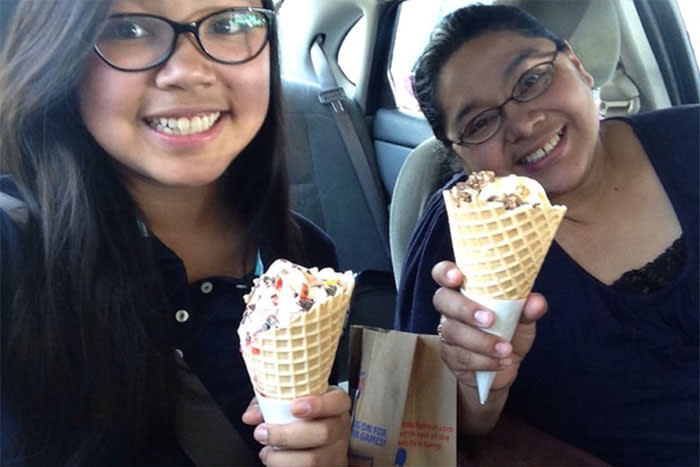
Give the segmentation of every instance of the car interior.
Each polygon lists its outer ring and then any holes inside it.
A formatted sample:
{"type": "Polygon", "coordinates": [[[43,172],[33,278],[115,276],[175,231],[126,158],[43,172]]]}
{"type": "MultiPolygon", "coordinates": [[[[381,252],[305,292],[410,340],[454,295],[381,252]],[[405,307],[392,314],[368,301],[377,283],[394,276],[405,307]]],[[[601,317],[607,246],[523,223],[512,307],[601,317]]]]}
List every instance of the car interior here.
{"type": "MultiPolygon", "coordinates": [[[[280,29],[294,208],[317,223],[336,241],[341,267],[360,272],[373,271],[372,280],[380,282],[383,293],[387,293],[387,274],[398,285],[404,251],[427,198],[459,168],[434,138],[426,121],[418,112],[402,110],[395,99],[396,81],[388,70],[393,56],[403,44],[397,38],[404,9],[420,1],[338,0],[320,3],[313,0],[284,0],[279,8],[280,29]],[[368,171],[358,172],[345,138],[348,130],[337,124],[337,114],[346,114],[363,149],[368,171]],[[328,72],[333,74],[333,87],[338,107],[320,95],[329,92],[315,72],[313,49],[322,48],[328,72]],[[345,42],[351,40],[359,42],[354,49],[354,77],[349,79],[341,62],[345,42]],[[378,202],[386,216],[372,216],[378,202]],[[376,220],[388,218],[388,226],[376,220]]],[[[679,12],[673,1],[637,0],[497,0],[527,9],[561,37],[568,40],[594,78],[601,117],[633,113],[698,101],[698,72],[679,12]]],[[[350,322],[390,328],[394,310],[377,306],[370,301],[356,304],[351,313],[350,322]]],[[[447,11],[471,2],[443,2],[447,11]]]]}
{"type": "MultiPolygon", "coordinates": [[[[395,39],[409,4],[433,4],[424,0],[278,0],[278,12],[292,202],[292,208],[324,229],[336,243],[340,267],[358,273],[356,293],[353,298],[348,325],[360,324],[390,329],[393,325],[396,288],[400,278],[403,254],[427,199],[460,168],[449,155],[445,147],[433,137],[428,122],[414,109],[401,108],[395,92],[402,82],[391,74],[390,65],[403,44],[395,39]],[[352,73],[340,59],[352,39],[352,73]]],[[[525,8],[570,44],[594,77],[601,118],[700,102],[700,75],[676,0],[499,0],[525,8]]],[[[343,339],[337,357],[340,378],[345,377],[348,354],[347,339],[343,339]]],[[[442,5],[442,14],[472,2],[443,0],[434,2],[442,5]]],[[[5,10],[0,15],[0,28],[11,15],[5,10]]],[[[3,11],[9,2],[1,1],[3,11]]]]}

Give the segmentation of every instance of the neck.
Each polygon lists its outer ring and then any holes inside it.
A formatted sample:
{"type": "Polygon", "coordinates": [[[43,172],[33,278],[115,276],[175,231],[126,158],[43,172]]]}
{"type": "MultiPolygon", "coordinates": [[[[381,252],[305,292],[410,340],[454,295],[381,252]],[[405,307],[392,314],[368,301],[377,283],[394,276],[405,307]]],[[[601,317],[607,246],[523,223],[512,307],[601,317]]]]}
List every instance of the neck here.
{"type": "Polygon", "coordinates": [[[126,181],[126,187],[141,211],[147,225],[157,236],[166,238],[175,234],[201,231],[205,229],[230,227],[232,220],[232,214],[225,206],[219,194],[218,186],[214,183],[198,187],[180,187],[174,188],[160,186],[132,179],[126,181]]]}

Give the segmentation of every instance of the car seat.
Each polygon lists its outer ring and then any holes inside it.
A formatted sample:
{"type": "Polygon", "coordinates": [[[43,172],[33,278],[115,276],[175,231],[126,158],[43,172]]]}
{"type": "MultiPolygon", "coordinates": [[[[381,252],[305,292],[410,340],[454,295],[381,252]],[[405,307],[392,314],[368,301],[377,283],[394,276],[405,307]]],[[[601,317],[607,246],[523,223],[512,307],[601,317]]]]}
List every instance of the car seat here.
{"type": "MultiPolygon", "coordinates": [[[[387,246],[387,225],[380,231],[371,214],[369,202],[362,189],[360,181],[330,108],[319,101],[320,86],[315,83],[285,78],[283,82],[283,90],[292,208],[314,222],[328,233],[335,242],[340,267],[358,272],[365,270],[391,271],[391,263],[387,246]]],[[[373,147],[366,124],[362,119],[362,113],[355,103],[348,99],[344,104],[354,122],[365,151],[373,157],[373,147]]]]}
{"type": "MultiPolygon", "coordinates": [[[[500,0],[499,3],[516,5],[530,12],[560,37],[568,40],[594,79],[597,88],[610,81],[618,68],[620,52],[620,31],[614,2],[607,0],[500,0]]],[[[414,228],[429,197],[461,168],[456,163],[451,151],[432,136],[415,148],[406,159],[397,177],[392,196],[389,231],[391,255],[395,282],[399,285],[404,254],[414,228]]],[[[614,88],[608,86],[606,98],[617,101],[624,100],[614,88]]],[[[634,93],[627,86],[619,92],[634,93]]]]}

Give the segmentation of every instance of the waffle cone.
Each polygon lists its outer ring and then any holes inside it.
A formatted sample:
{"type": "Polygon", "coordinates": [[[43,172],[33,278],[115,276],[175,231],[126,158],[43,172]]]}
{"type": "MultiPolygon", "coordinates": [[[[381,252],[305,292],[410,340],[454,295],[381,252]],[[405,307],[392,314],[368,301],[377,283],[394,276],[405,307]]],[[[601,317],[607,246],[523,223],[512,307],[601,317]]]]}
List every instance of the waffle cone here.
{"type": "Polygon", "coordinates": [[[487,297],[504,300],[514,300],[526,298],[529,294],[559,225],[566,211],[564,206],[540,206],[533,208],[527,206],[506,210],[500,203],[486,202],[476,199],[469,203],[458,204],[447,190],[443,194],[447,210],[454,253],[457,266],[463,271],[467,278],[462,290],[468,297],[487,297]]]}
{"type": "Polygon", "coordinates": [[[344,327],[352,289],[348,290],[312,307],[308,312],[299,313],[288,327],[282,327],[259,333],[250,346],[244,346],[242,352],[251,381],[258,394],[265,397],[282,400],[290,400],[300,396],[321,394],[326,391],[340,336],[344,327]]]}

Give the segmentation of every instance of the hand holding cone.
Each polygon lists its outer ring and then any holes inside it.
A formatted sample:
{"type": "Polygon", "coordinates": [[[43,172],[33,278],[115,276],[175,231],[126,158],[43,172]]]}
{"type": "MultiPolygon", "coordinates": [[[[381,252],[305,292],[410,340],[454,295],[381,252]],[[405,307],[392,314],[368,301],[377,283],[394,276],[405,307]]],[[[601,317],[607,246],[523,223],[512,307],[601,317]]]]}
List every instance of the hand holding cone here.
{"type": "MultiPolygon", "coordinates": [[[[529,294],[559,225],[566,211],[565,206],[552,206],[540,184],[526,177],[495,177],[494,172],[478,172],[470,175],[468,180],[458,184],[450,190],[442,191],[446,206],[456,263],[467,279],[461,291],[465,296],[493,310],[495,314],[495,322],[487,331],[509,340],[513,337],[526,298],[529,294]]],[[[481,404],[485,403],[496,372],[476,371],[481,404]]]]}

